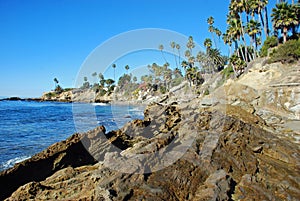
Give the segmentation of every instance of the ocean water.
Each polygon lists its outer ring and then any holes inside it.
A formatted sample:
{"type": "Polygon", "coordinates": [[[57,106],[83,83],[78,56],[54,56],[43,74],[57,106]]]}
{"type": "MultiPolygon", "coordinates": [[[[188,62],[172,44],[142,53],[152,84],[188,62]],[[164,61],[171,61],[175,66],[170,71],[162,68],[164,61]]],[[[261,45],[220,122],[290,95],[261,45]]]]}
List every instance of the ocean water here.
{"type": "Polygon", "coordinates": [[[104,125],[108,131],[114,130],[122,127],[124,124],[133,119],[142,119],[144,107],[138,106],[121,105],[99,104],[68,103],[48,102],[20,101],[0,101],[0,171],[11,167],[16,163],[26,159],[48,147],[52,144],[58,142],[67,138],[75,132],[84,132],[100,125],[104,125]]]}

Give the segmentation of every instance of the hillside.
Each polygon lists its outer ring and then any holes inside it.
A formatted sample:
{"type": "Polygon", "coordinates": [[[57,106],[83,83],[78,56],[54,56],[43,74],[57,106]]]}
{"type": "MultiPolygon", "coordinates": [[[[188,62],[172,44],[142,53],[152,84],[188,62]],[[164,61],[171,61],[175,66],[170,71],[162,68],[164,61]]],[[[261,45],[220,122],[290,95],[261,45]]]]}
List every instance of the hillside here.
{"type": "Polygon", "coordinates": [[[13,200],[167,200],[297,200],[300,196],[300,125],[300,63],[285,65],[279,63],[265,64],[264,59],[253,61],[246,73],[236,79],[230,79],[220,86],[221,74],[212,75],[197,91],[201,92],[197,96],[192,89],[188,89],[185,84],[173,89],[159,100],[148,105],[144,112],[145,120],[133,120],[119,130],[107,133],[102,125],[87,133],[75,134],[66,140],[53,145],[44,151],[0,174],[1,199],[13,200]],[[210,94],[204,93],[207,89],[210,94]]]}

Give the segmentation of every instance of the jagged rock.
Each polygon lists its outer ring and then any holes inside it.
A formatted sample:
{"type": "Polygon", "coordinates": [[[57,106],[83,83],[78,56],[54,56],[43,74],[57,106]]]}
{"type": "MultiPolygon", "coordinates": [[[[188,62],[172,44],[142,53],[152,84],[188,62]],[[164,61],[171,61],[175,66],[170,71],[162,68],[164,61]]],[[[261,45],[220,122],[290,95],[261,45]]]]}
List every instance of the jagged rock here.
{"type": "MultiPolygon", "coordinates": [[[[296,199],[300,196],[299,187],[299,164],[300,149],[296,144],[280,140],[276,135],[264,129],[265,123],[262,119],[236,106],[223,106],[219,105],[208,109],[204,108],[196,110],[189,106],[195,106],[196,102],[182,108],[176,103],[169,105],[153,104],[145,110],[145,120],[137,120],[128,124],[120,130],[105,134],[105,129],[101,127],[82,135],[82,138],[72,137],[76,142],[81,139],[89,152],[96,155],[99,163],[79,167],[62,165],[56,167],[58,171],[46,179],[42,179],[38,182],[26,184],[13,193],[8,200],[23,199],[56,199],[75,200],[84,199],[91,200],[95,199],[102,200],[196,200],[262,199],[296,199]],[[162,124],[166,127],[154,126],[162,124]],[[157,135],[152,134],[157,131],[157,135]],[[190,134],[194,131],[194,135],[190,134]]],[[[51,157],[54,153],[48,154],[44,151],[41,158],[51,157]]],[[[63,145],[56,144],[58,152],[63,145]]],[[[65,157],[70,153],[66,151],[65,157]]]]}

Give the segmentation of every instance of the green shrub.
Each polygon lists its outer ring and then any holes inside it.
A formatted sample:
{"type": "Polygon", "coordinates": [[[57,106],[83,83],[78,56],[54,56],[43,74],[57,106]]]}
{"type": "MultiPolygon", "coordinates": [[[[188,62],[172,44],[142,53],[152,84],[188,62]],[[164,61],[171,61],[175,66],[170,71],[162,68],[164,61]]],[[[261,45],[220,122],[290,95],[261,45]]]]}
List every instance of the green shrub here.
{"type": "Polygon", "coordinates": [[[172,82],[171,86],[172,84],[172,88],[173,87],[177,86],[183,82],[183,77],[180,77],[172,79],[171,83],[172,82]]]}
{"type": "Polygon", "coordinates": [[[47,99],[51,99],[57,96],[57,93],[53,92],[50,92],[46,94],[45,95],[47,99]]]}
{"type": "Polygon", "coordinates": [[[209,95],[210,93],[208,89],[207,88],[204,92],[204,95],[209,95]]]}
{"type": "Polygon", "coordinates": [[[63,90],[61,86],[59,85],[57,85],[55,89],[56,94],[57,93],[59,93],[63,92],[63,90]]]}
{"type": "Polygon", "coordinates": [[[111,85],[108,89],[108,94],[110,95],[114,90],[116,86],[115,85],[111,85]]]}
{"type": "Polygon", "coordinates": [[[275,50],[273,54],[271,54],[271,57],[269,61],[270,63],[277,62],[288,63],[292,63],[299,59],[300,57],[300,40],[290,40],[285,43],[281,45],[275,50]]]}
{"type": "Polygon", "coordinates": [[[161,85],[160,88],[160,92],[163,94],[165,94],[167,91],[165,86],[161,85]]]}
{"type": "Polygon", "coordinates": [[[102,89],[99,90],[99,95],[102,96],[103,96],[108,92],[106,90],[102,89]]]}
{"type": "Polygon", "coordinates": [[[225,67],[224,70],[222,72],[223,78],[226,79],[228,78],[234,73],[232,65],[228,65],[226,69],[225,67]]]}
{"type": "Polygon", "coordinates": [[[63,89],[64,92],[71,91],[74,89],[72,88],[67,88],[63,89]]]}
{"type": "Polygon", "coordinates": [[[273,36],[269,37],[268,36],[264,43],[260,51],[260,56],[262,57],[266,57],[268,54],[268,49],[273,48],[271,47],[276,47],[278,45],[278,41],[277,37],[273,36]]]}

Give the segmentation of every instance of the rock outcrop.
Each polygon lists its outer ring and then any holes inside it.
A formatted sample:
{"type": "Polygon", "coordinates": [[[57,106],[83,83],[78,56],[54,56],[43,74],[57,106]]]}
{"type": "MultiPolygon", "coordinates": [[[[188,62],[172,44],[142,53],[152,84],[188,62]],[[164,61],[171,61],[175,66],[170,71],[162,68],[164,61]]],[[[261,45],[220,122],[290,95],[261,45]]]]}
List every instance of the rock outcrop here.
{"type": "Polygon", "coordinates": [[[254,65],[248,73],[233,81],[229,81],[220,87],[215,86],[210,95],[197,97],[189,101],[175,99],[171,96],[165,97],[159,102],[148,105],[144,113],[144,120],[135,120],[126,124],[122,129],[105,133],[105,127],[98,127],[91,131],[81,134],[76,134],[65,141],[53,145],[46,150],[0,174],[1,195],[8,200],[191,200],[297,200],[300,196],[300,151],[298,138],[299,134],[299,121],[297,116],[299,101],[299,87],[282,81],[285,76],[292,75],[300,66],[289,67],[283,69],[277,64],[263,67],[254,65]],[[254,84],[250,82],[251,78],[256,79],[259,73],[267,73],[272,72],[273,77],[262,76],[255,82],[263,82],[254,84]],[[272,121],[273,117],[281,119],[272,121]]]}
{"type": "Polygon", "coordinates": [[[108,103],[112,101],[113,94],[108,95],[106,94],[102,96],[98,93],[97,93],[92,89],[73,89],[71,90],[65,91],[60,93],[52,92],[48,92],[44,93],[40,99],[42,101],[49,101],[68,102],[74,102],[95,103],[108,103]]]}

